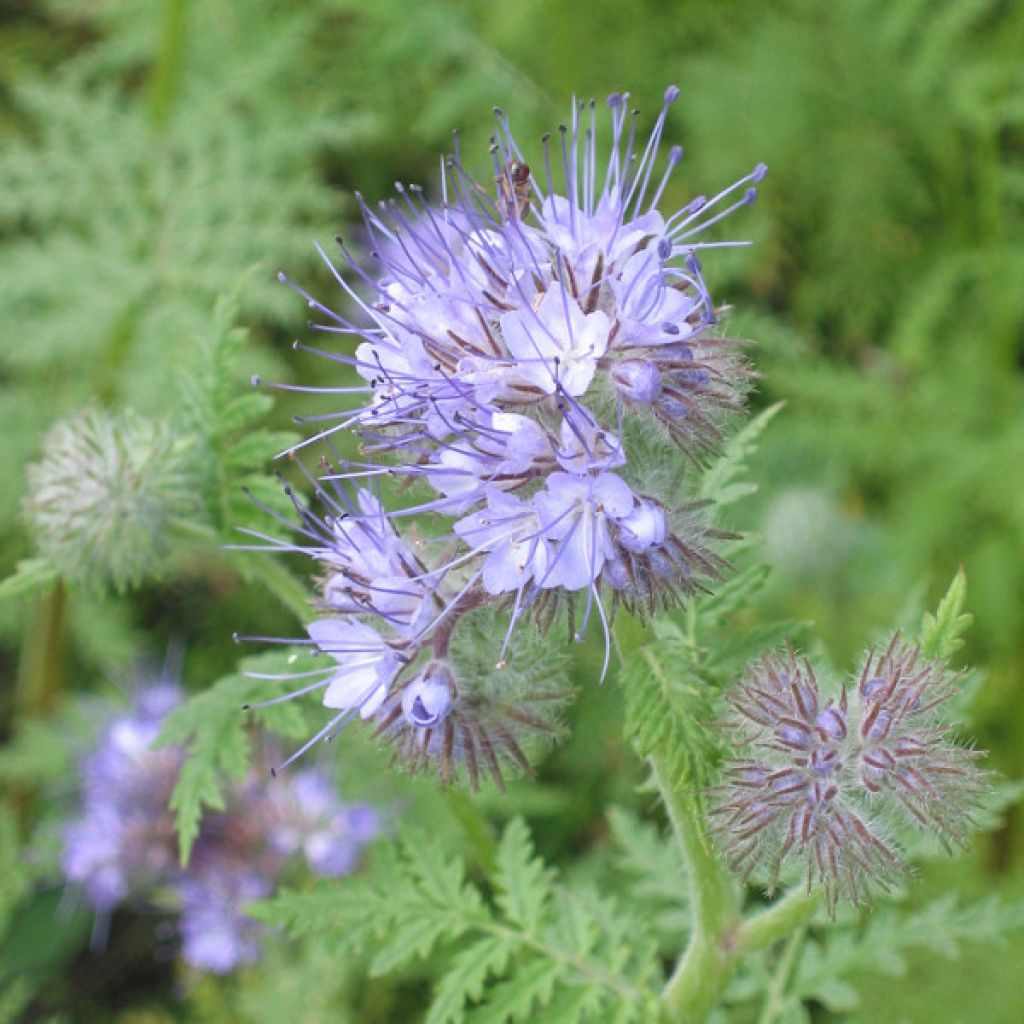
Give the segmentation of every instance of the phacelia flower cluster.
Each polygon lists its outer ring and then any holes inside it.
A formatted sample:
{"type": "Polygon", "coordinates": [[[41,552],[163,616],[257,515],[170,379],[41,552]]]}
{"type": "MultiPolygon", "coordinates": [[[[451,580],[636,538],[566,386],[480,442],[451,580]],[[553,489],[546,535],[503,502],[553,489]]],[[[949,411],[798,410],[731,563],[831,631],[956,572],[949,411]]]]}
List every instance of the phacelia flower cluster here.
{"type": "Polygon", "coordinates": [[[380,816],[370,805],[342,805],[326,776],[311,768],[267,786],[262,772],[252,776],[231,790],[224,809],[205,816],[188,867],[180,867],[173,816],[168,804],[186,755],[180,746],[153,746],[166,717],[184,696],[178,684],[164,681],[139,688],[129,709],[107,715],[96,746],[81,763],[81,810],[64,828],[62,862],[64,877],[98,913],[97,922],[104,922],[119,904],[154,902],[157,893],[172,892],[180,909],[178,924],[184,959],[196,968],[222,973],[258,959],[263,926],[242,911],[246,903],[271,896],[280,875],[300,857],[315,874],[333,877],[353,871],[361,849],[380,829],[380,816]]]}
{"type": "MultiPolygon", "coordinates": [[[[725,566],[706,544],[713,535],[681,485],[682,468],[714,452],[728,411],[741,408],[748,376],[734,342],[721,336],[700,260],[701,251],[739,243],[707,241],[706,229],[754,200],[763,165],[711,198],[701,196],[665,213],[660,208],[683,153],[674,145],[663,158],[660,143],[677,88],[671,87],[649,137],[643,140],[625,94],[609,97],[608,151],[600,155],[596,105],[574,103],[570,122],[544,140],[531,168],[501,110],[491,148],[492,179],[482,185],[466,171],[458,149],[442,164],[440,204],[430,205],[418,187],[397,186],[398,197],[375,208],[358,197],[371,258],[365,267],[339,238],[343,267],[326,259],[353,313],[337,312],[297,287],[319,319],[311,326],[345,341],[341,351],[310,349],[357,374],[337,387],[309,389],[345,397],[346,408],[321,418],[306,445],[348,429],[360,437],[359,458],[325,462],[318,487],[322,508],[316,515],[299,505],[303,550],[323,566],[322,617],[308,627],[311,643],[339,664],[325,688],[324,703],[341,711],[326,736],[356,712],[386,731],[412,730],[409,747],[440,763],[495,760],[499,748],[521,760],[511,729],[466,732],[444,724],[470,687],[447,656],[451,638],[468,612],[505,610],[508,629],[490,668],[507,666],[514,627],[529,613],[543,626],[564,611],[571,636],[581,638],[594,618],[603,625],[607,666],[609,618],[617,603],[642,614],[707,588],[725,566]],[[381,495],[394,481],[405,503],[385,511],[381,495]],[[399,527],[420,515],[421,533],[399,527]]],[[[266,537],[278,551],[296,546],[266,537]]]]}
{"type": "Polygon", "coordinates": [[[976,764],[981,752],[958,745],[942,715],[942,706],[956,691],[956,676],[939,660],[927,660],[896,636],[881,654],[868,653],[855,686],[826,699],[809,663],[791,653],[766,657],[752,666],[732,694],[731,745],[747,754],[728,763],[715,812],[718,833],[735,868],[747,874],[763,866],[775,880],[787,859],[804,862],[808,889],[821,883],[831,909],[841,896],[855,903],[867,900],[872,883],[886,889],[908,870],[896,838],[899,829],[909,825],[937,836],[945,844],[963,844],[986,781],[976,764]]]}

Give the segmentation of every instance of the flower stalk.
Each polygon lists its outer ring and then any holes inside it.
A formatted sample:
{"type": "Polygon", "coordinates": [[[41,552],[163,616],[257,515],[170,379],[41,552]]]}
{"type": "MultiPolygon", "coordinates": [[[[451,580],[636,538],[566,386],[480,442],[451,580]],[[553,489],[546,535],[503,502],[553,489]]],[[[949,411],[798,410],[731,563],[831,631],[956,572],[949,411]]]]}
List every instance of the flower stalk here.
{"type": "Polygon", "coordinates": [[[766,908],[744,919],[740,914],[739,889],[711,837],[698,795],[685,780],[672,779],[663,754],[653,754],[650,759],[654,779],[664,803],[688,873],[692,923],[689,942],[661,993],[661,1003],[666,1019],[674,1024],[700,1024],[720,1001],[721,996],[743,955],[768,947],[794,933],[808,922],[821,903],[820,893],[796,889],[766,908]]]}

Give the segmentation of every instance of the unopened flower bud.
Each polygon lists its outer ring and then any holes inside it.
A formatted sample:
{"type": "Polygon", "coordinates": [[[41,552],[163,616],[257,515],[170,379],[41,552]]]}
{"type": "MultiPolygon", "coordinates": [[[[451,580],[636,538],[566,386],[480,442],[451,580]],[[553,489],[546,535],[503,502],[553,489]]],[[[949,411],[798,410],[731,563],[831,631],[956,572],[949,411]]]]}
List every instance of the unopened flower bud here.
{"type": "Polygon", "coordinates": [[[641,404],[651,404],[661,395],[661,375],[656,365],[650,360],[630,359],[617,364],[611,372],[611,380],[620,393],[628,400],[641,404]]]}
{"type": "Polygon", "coordinates": [[[641,500],[629,515],[619,521],[619,541],[626,550],[637,553],[644,551],[663,542],[667,534],[667,526],[664,512],[654,502],[641,500]]]}
{"type": "Polygon", "coordinates": [[[186,512],[193,503],[181,449],[164,423],[128,414],[116,416],[96,410],[88,410],[55,425],[44,438],[44,458],[27,469],[29,492],[24,506],[41,553],[67,578],[97,587],[109,584],[119,591],[160,574],[169,550],[168,521],[186,512]]]}
{"type": "Polygon", "coordinates": [[[443,669],[434,669],[432,674],[422,676],[412,682],[405,688],[402,698],[402,710],[407,723],[418,728],[430,728],[436,726],[447,714],[451,706],[451,686],[448,672],[443,669]]]}

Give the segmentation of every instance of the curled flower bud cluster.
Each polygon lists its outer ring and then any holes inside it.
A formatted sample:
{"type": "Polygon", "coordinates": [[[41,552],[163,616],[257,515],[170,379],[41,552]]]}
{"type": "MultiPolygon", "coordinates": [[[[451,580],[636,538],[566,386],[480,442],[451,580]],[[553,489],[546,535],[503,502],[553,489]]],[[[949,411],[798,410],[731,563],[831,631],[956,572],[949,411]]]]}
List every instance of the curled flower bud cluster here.
{"type": "Polygon", "coordinates": [[[679,91],[672,87],[646,141],[624,94],[610,97],[609,152],[599,157],[596,105],[574,103],[570,123],[542,141],[542,154],[531,170],[501,110],[492,146],[493,180],[482,185],[466,171],[458,150],[443,164],[441,205],[428,204],[420,188],[398,186],[398,197],[375,208],[358,198],[373,262],[363,267],[339,238],[343,267],[327,262],[355,313],[336,312],[296,286],[318,318],[313,328],[357,342],[353,350],[315,352],[354,370],[363,383],[309,389],[344,396],[347,403],[306,444],[349,429],[361,437],[360,458],[325,466],[323,479],[338,484],[334,495],[321,494],[323,519],[299,508],[305,550],[324,567],[323,607],[328,617],[310,625],[312,643],[342,666],[323,699],[342,712],[324,735],[344,724],[344,715],[375,716],[386,703],[385,731],[401,719],[421,733],[418,747],[490,759],[486,747],[474,750],[441,724],[464,691],[444,663],[450,637],[468,613],[506,609],[509,627],[496,658],[499,668],[510,661],[509,638],[523,616],[532,615],[542,627],[563,611],[577,640],[595,618],[603,626],[607,667],[610,614],[617,603],[642,613],[707,588],[725,566],[706,544],[713,535],[666,466],[699,463],[716,448],[724,415],[741,407],[748,375],[732,343],[714,331],[718,317],[703,277],[700,251],[737,243],[706,241],[705,230],[754,200],[763,165],[710,199],[702,196],[666,213],[658,210],[683,155],[678,146],[659,156],[666,119],[679,91]],[[397,479],[412,500],[385,513],[376,486],[397,479]],[[416,513],[433,517],[422,537],[397,527],[416,513]]]}
{"type": "Polygon", "coordinates": [[[941,714],[942,706],[955,692],[955,677],[940,660],[927,660],[896,636],[881,654],[868,653],[855,687],[825,699],[810,664],[791,653],[767,657],[751,667],[731,698],[735,748],[748,753],[727,763],[715,813],[717,830],[733,866],[746,874],[766,866],[773,881],[789,858],[804,862],[808,888],[821,883],[831,909],[841,896],[855,903],[867,900],[872,883],[886,889],[907,869],[894,835],[898,827],[910,825],[935,835],[945,844],[963,844],[972,825],[972,814],[985,787],[983,774],[975,763],[982,753],[957,745],[941,714]]]}
{"type": "Polygon", "coordinates": [[[62,862],[64,876],[100,914],[108,914],[125,902],[147,903],[158,890],[171,890],[181,907],[178,925],[185,961],[200,969],[222,973],[259,958],[261,926],[242,911],[246,903],[269,896],[281,874],[299,854],[313,873],[334,877],[354,869],[362,846],[378,833],[381,819],[370,805],[342,805],[329,781],[319,771],[308,769],[269,787],[255,775],[237,785],[230,793],[223,810],[205,816],[187,868],[179,866],[174,819],[168,805],[186,755],[180,746],[153,746],[167,714],[179,704],[183,695],[177,684],[162,682],[138,689],[130,710],[108,716],[96,748],[83,760],[81,810],[64,828],[62,862]]]}
{"type": "Polygon", "coordinates": [[[88,410],[55,425],[45,437],[43,459],[27,469],[29,492],[24,507],[41,553],[67,578],[100,589],[108,585],[120,591],[159,574],[168,555],[168,522],[176,516],[184,514],[195,504],[182,451],[165,424],[128,413],[118,417],[96,410],[88,410]]]}

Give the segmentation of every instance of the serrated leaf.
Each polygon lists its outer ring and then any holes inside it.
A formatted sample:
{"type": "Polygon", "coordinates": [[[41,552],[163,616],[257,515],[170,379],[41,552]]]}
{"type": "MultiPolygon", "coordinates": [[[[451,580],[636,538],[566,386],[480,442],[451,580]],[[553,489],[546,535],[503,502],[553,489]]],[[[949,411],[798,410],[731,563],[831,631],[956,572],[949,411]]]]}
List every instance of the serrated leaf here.
{"type": "Polygon", "coordinates": [[[760,436],[771,421],[783,407],[783,403],[777,403],[758,414],[727,442],[722,456],[705,473],[700,486],[700,497],[711,500],[721,507],[730,505],[756,490],[756,486],[741,480],[747,468],[747,460],[756,452],[760,436]]]}
{"type": "Polygon", "coordinates": [[[920,634],[921,650],[925,657],[947,659],[964,645],[963,636],[973,622],[973,614],[963,612],[966,596],[967,580],[962,566],[953,579],[946,593],[940,602],[934,615],[926,612],[923,617],[920,634]]]}
{"type": "MultiPolygon", "coordinates": [[[[224,805],[222,785],[225,778],[241,780],[249,767],[252,751],[247,729],[250,718],[243,706],[266,695],[268,682],[250,677],[244,672],[280,673],[294,671],[294,659],[304,656],[297,653],[274,652],[243,662],[243,672],[226,677],[203,692],[189,698],[167,717],[158,740],[158,745],[181,744],[186,747],[187,756],[172,794],[170,806],[175,813],[181,862],[186,864],[198,832],[204,808],[222,809],[224,805]]],[[[284,735],[304,734],[305,726],[300,710],[290,702],[256,710],[251,713],[284,735]]]]}
{"type": "Polygon", "coordinates": [[[477,1002],[481,997],[486,979],[491,974],[499,975],[504,971],[515,945],[514,940],[502,935],[486,935],[454,956],[451,965],[435,988],[434,998],[424,1024],[460,1024],[465,1018],[465,1005],[467,1001],[477,1002]]]}
{"type": "Polygon", "coordinates": [[[623,691],[626,711],[624,730],[639,756],[645,758],[656,751],[670,758],[675,772],[692,779],[702,779],[716,742],[707,726],[714,713],[719,692],[698,673],[699,652],[692,637],[686,634],[674,620],[660,617],[653,622],[654,640],[634,650],[620,669],[619,681],[623,691]]]}
{"type": "Polygon", "coordinates": [[[545,905],[550,896],[550,873],[545,869],[542,861],[535,857],[528,829],[522,819],[516,818],[507,825],[498,848],[495,882],[497,887],[497,902],[507,918],[532,933],[539,929],[545,905]]]}
{"type": "Polygon", "coordinates": [[[227,434],[248,427],[268,414],[273,407],[273,399],[268,395],[259,391],[237,396],[226,403],[219,409],[218,422],[218,433],[227,434]]]}
{"type": "Polygon", "coordinates": [[[600,1019],[595,1016],[605,1002],[604,994],[597,987],[585,985],[571,987],[564,985],[557,989],[551,1001],[544,1011],[544,1024],[581,1024],[581,1022],[600,1019]]]}
{"type": "Polygon", "coordinates": [[[453,929],[450,919],[430,913],[429,909],[423,916],[407,919],[393,924],[386,938],[379,947],[370,965],[370,975],[381,975],[417,957],[426,957],[442,936],[456,937],[459,929],[453,929]]]}
{"type": "Polygon", "coordinates": [[[510,1021],[516,1022],[525,1020],[533,1014],[536,1008],[544,1008],[551,999],[555,985],[563,971],[562,965],[551,960],[533,959],[518,970],[513,978],[499,983],[490,989],[485,1003],[471,1015],[470,1020],[475,1024],[505,1024],[510,1021]]]}
{"type": "Polygon", "coordinates": [[[225,464],[234,470],[245,471],[261,467],[283,451],[294,445],[299,439],[299,435],[293,432],[281,431],[259,430],[235,442],[225,456],[225,464]]]}
{"type": "Polygon", "coordinates": [[[770,574],[770,568],[765,565],[754,565],[727,578],[717,586],[711,595],[699,599],[698,614],[702,623],[715,623],[721,621],[741,608],[763,587],[770,574]]]}

